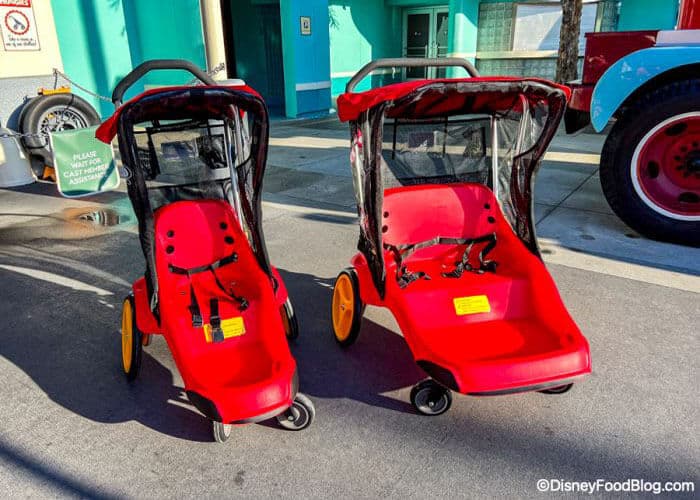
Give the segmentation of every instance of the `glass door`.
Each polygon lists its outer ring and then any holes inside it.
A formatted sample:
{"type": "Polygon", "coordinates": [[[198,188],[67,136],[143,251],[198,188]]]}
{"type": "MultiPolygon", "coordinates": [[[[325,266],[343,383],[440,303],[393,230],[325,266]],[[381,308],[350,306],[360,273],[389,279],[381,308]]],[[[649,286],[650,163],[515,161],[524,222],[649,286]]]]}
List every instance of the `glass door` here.
{"type": "MultiPolygon", "coordinates": [[[[447,56],[449,35],[448,22],[448,6],[440,7],[404,9],[404,24],[403,37],[404,57],[416,57],[420,58],[427,57],[431,58],[447,56]]],[[[441,78],[446,76],[446,68],[406,68],[406,79],[441,78]]]]}

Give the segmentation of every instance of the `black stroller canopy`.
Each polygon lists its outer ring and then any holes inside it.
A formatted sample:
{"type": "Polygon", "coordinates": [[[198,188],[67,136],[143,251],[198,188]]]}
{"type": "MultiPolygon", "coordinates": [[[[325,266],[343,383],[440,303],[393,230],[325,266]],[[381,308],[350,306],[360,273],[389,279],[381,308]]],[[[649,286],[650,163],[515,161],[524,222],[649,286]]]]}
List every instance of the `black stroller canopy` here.
{"type": "Polygon", "coordinates": [[[139,233],[147,265],[146,277],[155,311],[158,285],[155,276],[154,243],[154,212],[164,205],[182,200],[214,199],[225,200],[232,204],[262,269],[271,276],[261,225],[261,193],[268,146],[268,114],[263,100],[250,87],[180,87],[151,90],[124,104],[97,131],[97,137],[106,142],[118,133],[121,157],[127,176],[128,193],[139,222],[139,233]]]}
{"type": "MultiPolygon", "coordinates": [[[[351,124],[352,169],[361,227],[359,247],[369,262],[377,288],[382,294],[385,281],[381,232],[384,189],[407,185],[474,182],[486,185],[493,191],[507,220],[517,235],[532,252],[539,256],[534,227],[534,177],[540,162],[562,119],[568,96],[566,88],[542,79],[477,78],[412,81],[390,85],[360,93],[347,92],[338,99],[339,116],[351,124]]],[[[431,207],[416,207],[428,211],[431,207]]]]}

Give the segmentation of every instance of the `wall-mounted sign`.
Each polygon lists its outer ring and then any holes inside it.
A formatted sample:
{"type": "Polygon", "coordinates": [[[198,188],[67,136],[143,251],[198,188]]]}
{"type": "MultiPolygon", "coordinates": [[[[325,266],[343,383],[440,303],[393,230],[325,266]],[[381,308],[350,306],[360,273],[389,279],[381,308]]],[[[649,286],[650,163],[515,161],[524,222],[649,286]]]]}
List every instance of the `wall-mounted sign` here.
{"type": "Polygon", "coordinates": [[[0,31],[2,35],[3,46],[5,51],[36,51],[40,50],[39,42],[34,14],[31,4],[31,0],[0,0],[0,31]]]}
{"type": "Polygon", "coordinates": [[[311,18],[307,16],[301,16],[300,19],[300,24],[301,34],[304,35],[311,35],[311,18]]]}
{"type": "Polygon", "coordinates": [[[92,127],[51,133],[50,137],[56,174],[58,190],[64,197],[78,197],[100,193],[118,188],[120,181],[111,144],[105,144],[94,137],[97,126],[92,127]]]}

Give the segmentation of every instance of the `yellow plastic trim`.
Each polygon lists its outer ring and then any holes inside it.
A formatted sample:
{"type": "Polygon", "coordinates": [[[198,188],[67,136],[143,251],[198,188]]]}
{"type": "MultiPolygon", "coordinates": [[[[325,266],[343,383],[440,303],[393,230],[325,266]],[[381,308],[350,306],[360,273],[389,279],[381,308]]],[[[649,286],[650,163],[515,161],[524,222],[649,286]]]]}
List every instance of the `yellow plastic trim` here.
{"type": "Polygon", "coordinates": [[[350,335],[353,321],[355,304],[354,303],[354,295],[352,282],[350,278],[347,274],[341,274],[338,278],[334,287],[332,305],[332,319],[335,337],[341,342],[346,340],[350,335]]]}
{"type": "Polygon", "coordinates": [[[67,86],[62,86],[55,89],[49,89],[43,88],[43,87],[38,90],[38,94],[41,95],[51,95],[69,93],[71,92],[71,88],[67,86]]]}
{"type": "Polygon", "coordinates": [[[131,301],[127,299],[123,303],[121,328],[122,350],[122,361],[124,372],[127,373],[130,371],[132,362],[133,340],[133,317],[131,301]]]}

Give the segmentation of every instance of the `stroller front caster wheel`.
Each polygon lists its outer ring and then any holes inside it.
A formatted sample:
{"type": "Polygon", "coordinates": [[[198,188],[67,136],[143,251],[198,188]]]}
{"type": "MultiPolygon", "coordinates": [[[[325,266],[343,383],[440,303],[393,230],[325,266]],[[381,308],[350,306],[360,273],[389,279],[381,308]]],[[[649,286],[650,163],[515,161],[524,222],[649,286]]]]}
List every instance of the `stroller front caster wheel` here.
{"type": "Polygon", "coordinates": [[[283,429],[298,431],[304,429],[310,425],[315,416],[315,408],[313,402],[305,395],[298,393],[295,398],[293,404],[284,412],[276,417],[279,424],[283,429]]]}
{"type": "Polygon", "coordinates": [[[356,340],[359,334],[364,307],[361,300],[359,290],[359,283],[356,272],[353,268],[349,268],[342,271],[336,279],[333,290],[333,294],[331,308],[332,324],[336,341],[343,347],[347,347],[353,344],[356,340]]]}
{"type": "Polygon", "coordinates": [[[212,421],[212,434],[215,441],[219,443],[222,443],[228,440],[231,434],[232,429],[232,425],[221,423],[223,422],[212,421]]]}
{"type": "Polygon", "coordinates": [[[288,340],[295,340],[299,334],[299,328],[297,318],[293,308],[291,302],[288,298],[280,309],[280,314],[281,314],[286,336],[288,340]]]}
{"type": "Polygon", "coordinates": [[[545,394],[562,394],[567,392],[572,388],[573,384],[574,383],[572,383],[564,385],[550,388],[538,391],[539,392],[545,394]]]}
{"type": "Polygon", "coordinates": [[[122,368],[127,380],[131,382],[136,379],[139,373],[141,364],[143,340],[143,335],[138,328],[136,321],[136,312],[134,299],[133,295],[129,295],[123,302],[121,325],[122,368]]]}
{"type": "Polygon", "coordinates": [[[452,401],[451,391],[432,380],[426,380],[419,383],[412,388],[410,396],[411,402],[415,409],[421,414],[431,416],[436,416],[444,413],[451,407],[452,401]]]}

